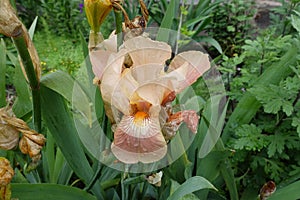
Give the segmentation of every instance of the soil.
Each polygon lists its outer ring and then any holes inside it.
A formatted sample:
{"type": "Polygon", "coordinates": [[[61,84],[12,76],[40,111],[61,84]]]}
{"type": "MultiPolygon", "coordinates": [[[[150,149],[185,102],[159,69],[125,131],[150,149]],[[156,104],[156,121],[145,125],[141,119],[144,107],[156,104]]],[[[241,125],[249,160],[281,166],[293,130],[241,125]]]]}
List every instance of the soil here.
{"type": "Polygon", "coordinates": [[[263,29],[269,26],[270,24],[270,15],[271,9],[275,8],[276,7],[281,6],[283,5],[279,2],[275,0],[256,0],[257,10],[258,10],[255,16],[254,15],[254,20],[256,24],[258,27],[259,28],[263,29]]]}

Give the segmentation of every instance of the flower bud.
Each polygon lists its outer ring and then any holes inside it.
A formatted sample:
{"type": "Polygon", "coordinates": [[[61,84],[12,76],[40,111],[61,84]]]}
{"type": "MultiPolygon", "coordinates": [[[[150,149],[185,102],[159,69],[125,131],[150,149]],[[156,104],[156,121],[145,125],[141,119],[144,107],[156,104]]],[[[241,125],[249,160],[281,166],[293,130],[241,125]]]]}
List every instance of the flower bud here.
{"type": "Polygon", "coordinates": [[[0,157],[0,187],[2,187],[6,186],[10,183],[12,178],[13,178],[14,174],[14,170],[13,169],[10,165],[10,163],[6,158],[2,157],[0,157]]]}
{"type": "Polygon", "coordinates": [[[84,5],[87,18],[92,31],[96,32],[95,33],[99,32],[100,27],[104,20],[111,10],[113,6],[110,0],[84,0],[84,5]]]}

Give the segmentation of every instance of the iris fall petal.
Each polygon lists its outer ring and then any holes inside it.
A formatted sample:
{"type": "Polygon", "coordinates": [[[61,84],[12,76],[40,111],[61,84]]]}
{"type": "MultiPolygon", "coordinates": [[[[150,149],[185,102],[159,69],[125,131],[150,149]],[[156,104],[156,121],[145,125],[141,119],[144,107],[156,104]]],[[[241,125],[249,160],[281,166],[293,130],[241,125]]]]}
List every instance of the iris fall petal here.
{"type": "Polygon", "coordinates": [[[166,142],[161,132],[159,122],[156,118],[152,118],[138,119],[143,121],[134,121],[136,120],[134,116],[124,116],[117,128],[114,134],[114,141],[111,147],[112,151],[117,158],[121,161],[128,164],[133,164],[138,162],[149,163],[157,161],[163,158],[167,151],[167,147],[166,142]]]}

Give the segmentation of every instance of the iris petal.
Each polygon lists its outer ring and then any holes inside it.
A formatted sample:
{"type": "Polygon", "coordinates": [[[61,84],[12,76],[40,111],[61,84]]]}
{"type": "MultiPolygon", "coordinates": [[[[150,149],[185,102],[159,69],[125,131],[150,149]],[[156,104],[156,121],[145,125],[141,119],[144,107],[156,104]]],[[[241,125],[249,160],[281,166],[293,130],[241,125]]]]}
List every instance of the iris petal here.
{"type": "Polygon", "coordinates": [[[125,163],[131,164],[139,162],[148,163],[156,162],[164,157],[167,151],[167,145],[163,136],[161,132],[159,123],[158,119],[152,118],[146,118],[142,119],[142,122],[136,122],[135,116],[123,116],[123,118],[119,124],[114,134],[114,141],[111,146],[112,151],[117,158],[121,161],[125,163]]]}

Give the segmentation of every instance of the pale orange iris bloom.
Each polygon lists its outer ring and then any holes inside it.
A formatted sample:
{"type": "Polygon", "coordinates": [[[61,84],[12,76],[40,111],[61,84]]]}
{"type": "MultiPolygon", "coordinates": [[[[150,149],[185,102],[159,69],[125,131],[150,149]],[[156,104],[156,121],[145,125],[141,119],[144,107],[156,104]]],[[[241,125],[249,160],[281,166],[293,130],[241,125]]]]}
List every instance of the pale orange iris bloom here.
{"type": "Polygon", "coordinates": [[[176,132],[181,123],[185,122],[190,130],[195,133],[197,132],[198,120],[198,116],[194,110],[183,111],[173,114],[170,108],[171,104],[176,95],[196,81],[200,76],[210,68],[210,64],[208,55],[198,51],[189,51],[178,54],[167,67],[165,62],[170,59],[172,51],[170,46],[166,43],[152,40],[146,37],[140,36],[126,40],[117,53],[116,40],[116,36],[113,35],[94,50],[90,55],[94,73],[101,83],[100,87],[103,99],[106,104],[111,106],[113,112],[108,112],[108,116],[116,122],[117,126],[114,132],[114,140],[111,146],[112,153],[122,162],[129,164],[140,162],[147,163],[155,162],[163,158],[167,152],[167,141],[169,138],[163,130],[176,132]]]}

